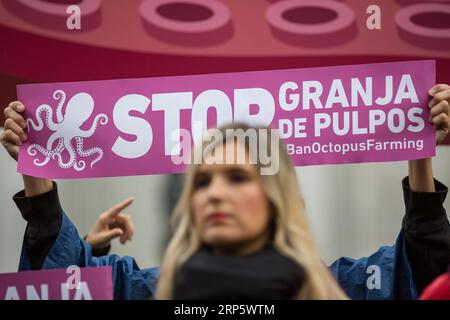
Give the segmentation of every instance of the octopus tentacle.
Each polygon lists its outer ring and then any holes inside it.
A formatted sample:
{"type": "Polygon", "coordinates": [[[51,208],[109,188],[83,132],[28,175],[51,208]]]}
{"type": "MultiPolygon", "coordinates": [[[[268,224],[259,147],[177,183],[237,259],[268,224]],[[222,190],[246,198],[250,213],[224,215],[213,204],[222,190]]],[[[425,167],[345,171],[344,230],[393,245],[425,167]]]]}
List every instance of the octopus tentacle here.
{"type": "Polygon", "coordinates": [[[42,154],[46,156],[46,158],[41,162],[40,163],[38,159],[34,159],[33,162],[36,166],[42,166],[48,163],[52,154],[52,151],[47,149],[42,146],[38,144],[33,144],[29,146],[27,150],[28,154],[32,156],[36,155],[36,150],[40,152],[42,154]]]}
{"type": "Polygon", "coordinates": [[[84,157],[86,157],[90,156],[95,153],[98,153],[98,157],[91,162],[90,167],[92,168],[94,164],[102,159],[103,155],[103,151],[101,148],[97,147],[91,148],[87,150],[83,150],[83,144],[84,142],[82,137],[76,137],[77,146],[77,150],[78,154],[84,157]]]}
{"type": "Polygon", "coordinates": [[[37,151],[41,152],[43,155],[47,156],[51,156],[51,150],[48,150],[42,146],[38,144],[31,144],[27,149],[28,154],[31,156],[35,156],[37,153],[37,151]]]}
{"type": "Polygon", "coordinates": [[[101,125],[104,125],[108,123],[108,116],[104,114],[98,114],[94,119],[93,123],[90,129],[81,133],[80,136],[86,138],[92,136],[97,128],[98,123],[99,121],[101,125]]]}
{"type": "Polygon", "coordinates": [[[52,134],[47,141],[47,148],[48,150],[52,150],[54,148],[52,148],[55,141],[58,140],[58,144],[57,147],[59,147],[63,142],[59,141],[63,139],[63,137],[59,134],[61,133],[56,132],[52,134]]]}
{"type": "Polygon", "coordinates": [[[28,131],[28,133],[30,129],[30,125],[36,131],[41,131],[43,128],[44,123],[41,117],[41,113],[45,111],[46,113],[46,123],[47,127],[51,130],[56,131],[56,124],[52,121],[53,112],[52,108],[48,105],[47,104],[43,104],[37,108],[36,113],[37,124],[32,120],[34,119],[29,118],[26,120],[28,131]]]}
{"type": "Polygon", "coordinates": [[[62,152],[64,149],[63,139],[61,137],[59,140],[58,138],[58,143],[57,147],[53,150],[49,150],[38,144],[34,144],[30,145],[27,149],[28,154],[32,156],[34,156],[37,154],[36,150],[40,152],[42,154],[46,156],[46,158],[41,162],[40,163],[38,159],[34,159],[33,162],[36,166],[43,166],[47,164],[55,152],[62,152]]]}
{"type": "Polygon", "coordinates": [[[65,148],[64,144],[64,140],[63,138],[59,138],[58,140],[58,144],[54,151],[55,154],[55,152],[59,153],[62,152],[65,148]]]}
{"type": "Polygon", "coordinates": [[[86,165],[85,161],[84,160],[80,160],[77,162],[75,162],[74,166],[73,166],[76,171],[81,171],[85,169],[86,165]]]}
{"type": "Polygon", "coordinates": [[[61,168],[66,169],[72,166],[73,166],[74,160],[72,159],[70,159],[68,163],[64,163],[62,159],[61,153],[54,153],[52,157],[54,159],[56,158],[58,162],[58,164],[61,168]]]}
{"type": "Polygon", "coordinates": [[[46,157],[42,162],[38,162],[38,159],[34,159],[33,162],[36,166],[43,166],[47,164],[50,160],[50,157],[46,157]]]}
{"type": "Polygon", "coordinates": [[[64,103],[66,99],[66,95],[64,91],[62,90],[56,90],[53,94],[53,98],[56,99],[60,99],[56,109],[57,122],[60,123],[63,121],[62,108],[64,103]]]}
{"type": "Polygon", "coordinates": [[[64,144],[70,156],[70,158],[68,162],[64,163],[60,152],[56,153],[53,154],[52,158],[56,158],[58,159],[58,163],[61,168],[66,169],[72,167],[77,171],[82,171],[85,167],[85,161],[81,160],[77,162],[76,159],[76,154],[74,149],[70,142],[70,140],[64,140],[64,144]]]}

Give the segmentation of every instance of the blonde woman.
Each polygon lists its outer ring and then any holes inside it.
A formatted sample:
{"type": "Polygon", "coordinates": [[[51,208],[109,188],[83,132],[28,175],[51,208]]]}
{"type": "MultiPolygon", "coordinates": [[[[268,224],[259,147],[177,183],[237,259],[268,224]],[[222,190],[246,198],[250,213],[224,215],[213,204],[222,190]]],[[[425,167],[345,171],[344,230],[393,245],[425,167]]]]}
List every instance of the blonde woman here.
{"type": "Polygon", "coordinates": [[[201,149],[208,150],[201,164],[194,164],[188,170],[183,192],[173,214],[175,231],[164,256],[158,286],[157,298],[166,299],[248,298],[283,299],[299,298],[308,299],[344,299],[346,296],[321,260],[307,222],[294,168],[281,143],[275,143],[276,150],[270,150],[273,131],[266,129],[252,129],[242,125],[223,128],[218,133],[222,140],[206,141],[201,149]],[[259,150],[250,146],[270,147],[267,154],[275,155],[272,160],[278,161],[278,170],[275,174],[261,175],[262,166],[259,155],[259,150]],[[246,142],[237,137],[254,137],[246,142]],[[231,150],[234,157],[227,159],[231,150]]]}
{"type": "MultiPolygon", "coordinates": [[[[369,257],[358,259],[340,258],[331,267],[333,278],[320,259],[306,220],[294,170],[282,147],[279,147],[279,170],[273,175],[259,175],[262,165],[248,161],[217,165],[207,162],[189,167],[183,192],[174,213],[174,235],[166,251],[160,273],[158,268],[139,269],[133,258],[113,255],[93,258],[89,244],[79,237],[77,230],[60,206],[56,184],[50,180],[24,176],[25,189],[13,197],[27,224],[19,270],[62,268],[72,265],[87,266],[112,265],[114,277],[114,298],[119,299],[224,298],[345,299],[346,295],[353,299],[416,299],[422,288],[435,277],[445,271],[450,261],[450,229],[443,204],[447,188],[432,178],[431,159],[409,161],[409,175],[403,181],[406,210],[401,231],[394,246],[381,248],[369,257]],[[369,266],[379,266],[382,286],[373,288],[367,285],[369,266]]],[[[437,85],[430,89],[430,121],[435,124],[437,144],[442,142],[450,130],[450,86],[437,85]]],[[[21,103],[15,102],[5,109],[6,123],[1,142],[13,158],[17,160],[18,146],[27,139],[24,133],[25,123],[21,113],[26,109],[21,103]]],[[[247,147],[232,140],[225,143],[237,150],[246,149],[244,160],[253,154],[247,147]]],[[[217,145],[214,155],[224,153],[223,145],[217,145]]],[[[206,153],[205,160],[212,157],[214,153],[206,153]]],[[[267,140],[263,146],[270,146],[267,140]]],[[[115,210],[120,212],[120,204],[115,210]]]]}

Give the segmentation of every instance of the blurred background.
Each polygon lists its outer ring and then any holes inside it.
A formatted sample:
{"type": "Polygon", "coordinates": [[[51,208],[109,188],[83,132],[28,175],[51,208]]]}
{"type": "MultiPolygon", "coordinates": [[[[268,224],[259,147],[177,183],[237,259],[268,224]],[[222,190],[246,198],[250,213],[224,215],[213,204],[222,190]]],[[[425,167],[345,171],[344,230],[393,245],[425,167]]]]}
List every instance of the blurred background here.
{"type": "MultiPolygon", "coordinates": [[[[16,98],[16,84],[30,83],[91,80],[295,68],[420,59],[435,59],[437,63],[437,83],[450,83],[450,1],[446,0],[377,0],[245,0],[102,0],[0,0],[0,110],[16,98]],[[81,28],[70,29],[67,23],[72,3],[79,8],[81,28]],[[372,18],[375,11],[379,13],[378,25],[372,18]]],[[[404,209],[401,181],[407,174],[407,162],[397,162],[296,168],[306,203],[308,215],[325,262],[329,264],[341,256],[360,257],[372,253],[380,246],[393,244],[400,230],[404,209]]],[[[179,176],[156,175],[150,176],[58,181],[62,206],[84,236],[102,211],[131,195],[137,199],[127,211],[133,218],[136,228],[134,240],[124,246],[114,241],[112,252],[135,257],[141,268],[158,265],[169,235],[168,218],[176,196],[179,176]]],[[[12,195],[23,188],[21,177],[16,171],[16,163],[1,149],[0,157],[0,272],[14,272],[17,268],[25,224],[12,200],[12,195]]],[[[450,186],[450,138],[445,145],[437,148],[437,154],[433,161],[435,178],[450,186]]],[[[450,199],[445,202],[446,209],[450,210],[450,199]]],[[[5,119],[0,112],[0,128],[5,119]]]]}

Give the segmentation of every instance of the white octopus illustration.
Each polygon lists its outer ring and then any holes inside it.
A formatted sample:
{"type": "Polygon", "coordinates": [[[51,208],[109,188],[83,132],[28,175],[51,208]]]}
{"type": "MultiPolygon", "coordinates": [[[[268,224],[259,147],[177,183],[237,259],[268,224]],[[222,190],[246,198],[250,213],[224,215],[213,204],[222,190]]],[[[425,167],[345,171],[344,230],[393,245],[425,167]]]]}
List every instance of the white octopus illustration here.
{"type": "Polygon", "coordinates": [[[61,90],[56,90],[52,97],[59,100],[56,110],[56,116],[57,122],[53,122],[53,110],[49,105],[45,104],[39,106],[36,111],[37,124],[31,119],[27,119],[28,131],[30,130],[30,126],[37,131],[41,131],[44,126],[43,120],[41,117],[42,112],[46,113],[45,123],[48,129],[54,132],[49,138],[46,147],[37,144],[33,144],[28,147],[27,151],[30,156],[35,156],[38,150],[46,158],[41,161],[34,159],[34,164],[38,166],[44,166],[52,159],[57,159],[60,167],[66,169],[73,167],[77,171],[81,171],[85,169],[86,164],[84,160],[77,159],[77,156],[88,157],[94,154],[99,154],[90,164],[90,168],[103,157],[103,150],[98,147],[94,147],[87,150],[83,150],[84,139],[92,136],[96,130],[99,122],[102,126],[108,123],[108,117],[104,114],[99,114],[95,117],[92,125],[90,129],[85,131],[79,128],[92,116],[94,108],[94,99],[88,94],[83,92],[75,95],[69,100],[66,106],[64,116],[62,111],[66,96],[65,92],[61,90]],[[67,162],[63,161],[62,153],[65,150],[69,153],[69,158],[67,162]],[[76,151],[71,143],[74,138],[76,142],[76,151]],[[52,148],[56,141],[58,143],[54,149],[52,148]]]}

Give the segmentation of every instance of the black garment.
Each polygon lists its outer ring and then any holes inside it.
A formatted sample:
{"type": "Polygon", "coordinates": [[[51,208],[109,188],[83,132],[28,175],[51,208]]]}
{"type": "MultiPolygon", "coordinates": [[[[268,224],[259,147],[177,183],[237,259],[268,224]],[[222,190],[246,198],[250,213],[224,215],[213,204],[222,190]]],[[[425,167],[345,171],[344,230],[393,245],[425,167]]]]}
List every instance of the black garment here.
{"type": "MultiPolygon", "coordinates": [[[[33,269],[40,269],[45,257],[55,241],[61,225],[61,214],[62,210],[59,199],[57,189],[57,184],[53,181],[53,189],[46,193],[30,197],[25,197],[24,189],[13,196],[13,198],[23,217],[28,223],[25,235],[27,248],[33,269]]],[[[99,256],[107,255],[111,248],[110,244],[106,247],[101,249],[96,249],[92,248],[92,255],[99,256]]]]}
{"type": "Polygon", "coordinates": [[[402,224],[405,235],[407,247],[406,248],[411,264],[413,274],[417,287],[419,293],[438,276],[445,273],[450,263],[450,228],[445,209],[442,204],[444,203],[448,189],[444,185],[435,179],[435,186],[436,192],[412,192],[409,188],[409,182],[406,177],[403,181],[404,195],[404,199],[406,211],[402,224]]]}
{"type": "MultiPolygon", "coordinates": [[[[410,190],[407,176],[402,182],[406,210],[402,225],[405,235],[409,260],[419,292],[435,278],[446,271],[450,261],[450,228],[443,204],[448,190],[446,186],[435,180],[436,192],[414,192],[410,190]]],[[[23,190],[12,197],[28,224],[25,236],[25,245],[31,260],[32,269],[40,269],[58,234],[62,218],[62,211],[59,201],[56,182],[54,188],[47,193],[33,197],[25,197],[23,190]]]]}
{"type": "Polygon", "coordinates": [[[190,300],[207,299],[231,299],[235,300],[242,299],[294,299],[300,290],[305,278],[304,269],[291,259],[281,254],[270,245],[257,252],[246,256],[222,256],[214,255],[204,248],[200,250],[184,263],[176,273],[173,291],[174,299],[190,300]]]}
{"type": "Polygon", "coordinates": [[[53,189],[48,192],[38,195],[30,197],[25,197],[25,191],[23,190],[15,194],[13,198],[24,219],[28,222],[24,237],[25,237],[25,244],[31,263],[32,269],[40,269],[46,256],[53,245],[60,229],[62,220],[62,210],[57,191],[57,185],[53,181],[53,189]]]}

